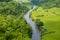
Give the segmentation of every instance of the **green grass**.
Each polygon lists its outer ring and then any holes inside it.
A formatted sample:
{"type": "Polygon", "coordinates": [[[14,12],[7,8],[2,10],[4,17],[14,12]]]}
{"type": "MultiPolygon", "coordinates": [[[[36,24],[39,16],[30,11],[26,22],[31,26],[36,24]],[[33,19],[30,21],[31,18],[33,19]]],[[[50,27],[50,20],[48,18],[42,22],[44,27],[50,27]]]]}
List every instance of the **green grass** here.
{"type": "Polygon", "coordinates": [[[13,1],[22,2],[29,2],[29,0],[15,0],[13,1]]]}
{"type": "Polygon", "coordinates": [[[22,2],[29,2],[29,0],[19,0],[22,2]]]}
{"type": "Polygon", "coordinates": [[[38,9],[33,12],[32,13],[31,18],[32,16],[32,20],[33,18],[35,22],[36,19],[40,19],[44,24],[47,29],[48,32],[55,32],[53,33],[47,34],[43,36],[42,35],[42,40],[60,40],[60,8],[56,8],[56,7],[48,9],[44,9],[41,7],[38,8],[38,9]],[[43,16],[42,17],[42,15],[43,15],[43,16]]]}
{"type": "Polygon", "coordinates": [[[31,2],[28,0],[18,0],[18,1],[26,3],[24,2],[31,2]]]}

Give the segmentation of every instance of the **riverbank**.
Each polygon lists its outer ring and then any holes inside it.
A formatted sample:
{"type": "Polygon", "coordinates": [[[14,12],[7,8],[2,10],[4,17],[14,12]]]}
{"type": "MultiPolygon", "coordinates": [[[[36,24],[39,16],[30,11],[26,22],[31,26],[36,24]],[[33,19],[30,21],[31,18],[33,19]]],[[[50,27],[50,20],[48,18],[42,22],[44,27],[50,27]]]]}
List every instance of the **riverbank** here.
{"type": "Polygon", "coordinates": [[[30,13],[33,12],[33,11],[36,7],[34,4],[33,8],[28,11],[24,16],[24,17],[29,25],[32,27],[32,40],[41,40],[41,36],[40,38],[41,33],[38,29],[35,22],[29,17],[30,13]]]}

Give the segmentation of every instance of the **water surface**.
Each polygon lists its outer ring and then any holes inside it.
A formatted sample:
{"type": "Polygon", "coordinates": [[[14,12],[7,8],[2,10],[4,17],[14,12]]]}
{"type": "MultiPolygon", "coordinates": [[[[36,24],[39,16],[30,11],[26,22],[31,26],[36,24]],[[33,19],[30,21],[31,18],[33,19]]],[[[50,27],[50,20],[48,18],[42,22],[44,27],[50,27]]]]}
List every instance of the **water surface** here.
{"type": "Polygon", "coordinates": [[[32,40],[41,40],[40,36],[41,34],[41,33],[38,29],[35,22],[29,17],[29,15],[36,7],[34,4],[33,8],[28,11],[24,16],[24,17],[29,25],[32,27],[32,40]]]}

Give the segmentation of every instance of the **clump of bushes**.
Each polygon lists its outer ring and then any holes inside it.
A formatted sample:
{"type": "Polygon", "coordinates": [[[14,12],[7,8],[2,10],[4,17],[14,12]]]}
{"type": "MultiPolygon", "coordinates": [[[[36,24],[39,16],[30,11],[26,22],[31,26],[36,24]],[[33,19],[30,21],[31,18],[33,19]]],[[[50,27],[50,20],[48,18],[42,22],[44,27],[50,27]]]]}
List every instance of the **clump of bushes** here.
{"type": "Polygon", "coordinates": [[[47,30],[43,22],[41,21],[39,20],[41,19],[36,19],[36,23],[38,27],[38,28],[42,33],[42,34],[46,32],[47,32],[47,30]]]}

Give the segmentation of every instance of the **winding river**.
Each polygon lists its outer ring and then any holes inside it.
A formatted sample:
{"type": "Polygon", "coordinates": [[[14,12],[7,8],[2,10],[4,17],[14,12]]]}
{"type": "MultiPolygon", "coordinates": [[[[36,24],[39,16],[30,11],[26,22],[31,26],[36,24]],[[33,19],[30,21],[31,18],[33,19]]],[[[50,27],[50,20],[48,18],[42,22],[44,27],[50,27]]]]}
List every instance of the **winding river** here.
{"type": "Polygon", "coordinates": [[[29,25],[32,27],[32,40],[41,40],[41,36],[40,38],[41,33],[38,29],[35,22],[29,17],[29,14],[35,9],[36,9],[37,6],[34,5],[33,8],[28,11],[24,16],[24,17],[29,25]]]}

